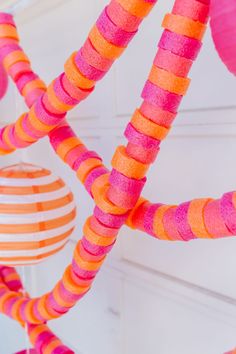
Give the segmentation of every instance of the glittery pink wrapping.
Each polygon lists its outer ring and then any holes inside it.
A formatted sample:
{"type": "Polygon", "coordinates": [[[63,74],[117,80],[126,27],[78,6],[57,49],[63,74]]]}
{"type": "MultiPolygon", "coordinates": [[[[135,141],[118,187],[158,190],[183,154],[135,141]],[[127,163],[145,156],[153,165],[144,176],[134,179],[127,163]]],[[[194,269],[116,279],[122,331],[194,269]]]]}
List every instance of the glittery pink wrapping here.
{"type": "Polygon", "coordinates": [[[147,81],[142,92],[142,98],[148,102],[164,110],[166,110],[172,112],[172,113],[176,113],[182,99],[182,96],[169,92],[155,85],[149,81],[147,81]]]}
{"type": "Polygon", "coordinates": [[[88,175],[84,183],[86,189],[92,196],[91,192],[91,188],[95,180],[100,176],[109,172],[109,170],[104,167],[100,167],[93,169],[88,175]]]}
{"type": "Polygon", "coordinates": [[[127,126],[125,131],[124,134],[128,141],[132,143],[133,144],[141,145],[144,149],[145,148],[149,149],[156,148],[160,145],[160,140],[155,139],[142,133],[135,129],[131,123],[130,122],[127,126]]]}
{"type": "Polygon", "coordinates": [[[235,235],[236,233],[236,212],[235,207],[234,207],[232,198],[233,196],[233,192],[229,192],[224,194],[220,201],[220,211],[227,228],[231,233],[235,235]]]}
{"type": "Polygon", "coordinates": [[[190,226],[188,222],[188,217],[187,217],[189,205],[190,205],[190,202],[186,202],[181,204],[176,208],[175,215],[175,219],[178,231],[182,238],[186,241],[188,241],[192,239],[195,239],[196,237],[193,233],[190,226]]]}
{"type": "Polygon", "coordinates": [[[98,19],[96,23],[96,25],[99,31],[104,37],[107,41],[117,46],[122,47],[126,47],[137,32],[138,31],[130,32],[124,31],[123,29],[117,26],[112,22],[107,13],[107,7],[106,7],[98,19]]]}
{"type": "Polygon", "coordinates": [[[153,225],[154,216],[156,212],[158,209],[162,204],[151,204],[147,209],[144,215],[144,220],[143,222],[144,230],[151,235],[155,237],[158,237],[158,235],[156,236],[154,232],[153,225]]]}
{"type": "Polygon", "coordinates": [[[188,59],[195,60],[197,56],[202,45],[201,42],[195,39],[187,37],[184,36],[176,33],[165,30],[162,35],[158,45],[161,49],[169,50],[170,51],[177,55],[184,57],[188,59]]]}
{"type": "Polygon", "coordinates": [[[81,48],[77,53],[75,57],[75,63],[81,73],[87,78],[94,81],[97,81],[103,78],[106,73],[106,71],[102,71],[92,66],[88,63],[83,55],[83,52],[81,48]]]}

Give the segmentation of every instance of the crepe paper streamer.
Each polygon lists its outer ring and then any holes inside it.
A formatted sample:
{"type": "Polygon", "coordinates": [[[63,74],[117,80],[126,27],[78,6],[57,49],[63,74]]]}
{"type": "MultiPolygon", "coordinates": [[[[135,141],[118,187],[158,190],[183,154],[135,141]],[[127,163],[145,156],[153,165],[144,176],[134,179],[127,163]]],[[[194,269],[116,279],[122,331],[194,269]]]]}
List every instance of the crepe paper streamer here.
{"type": "Polygon", "coordinates": [[[63,248],[72,232],[75,226],[75,204],[73,200],[73,196],[62,180],[55,176],[48,170],[28,164],[20,164],[7,167],[0,170],[0,191],[1,195],[0,212],[0,260],[1,264],[13,265],[32,264],[38,263],[63,248]]]}
{"type": "Polygon", "coordinates": [[[146,149],[153,149],[158,148],[160,144],[160,140],[158,140],[149,136],[144,134],[136,129],[135,128],[130,122],[127,126],[125,131],[124,134],[127,139],[130,143],[135,145],[137,146],[141,146],[146,149]]]}
{"type": "Polygon", "coordinates": [[[88,90],[93,88],[95,84],[95,80],[91,80],[81,73],[78,67],[75,62],[76,52],[74,52],[65,64],[64,69],[65,67],[65,73],[67,77],[72,84],[77,87],[79,87],[84,90],[88,90]]]}
{"type": "MultiPolygon", "coordinates": [[[[180,234],[177,227],[175,217],[177,206],[170,206],[165,212],[163,216],[162,215],[162,220],[163,226],[165,230],[169,240],[183,241],[183,239],[180,234]]],[[[193,224],[191,224],[192,230],[193,232],[193,224]]],[[[189,216],[188,214],[188,218],[189,220],[189,216]]]]}
{"type": "Polygon", "coordinates": [[[119,146],[116,150],[111,162],[113,169],[117,170],[124,175],[129,178],[140,179],[144,178],[149,166],[145,164],[139,162],[132,158],[128,155],[124,146],[119,146]]]}
{"type": "MultiPolygon", "coordinates": [[[[27,324],[27,330],[29,334],[31,343],[34,347],[34,349],[30,349],[30,353],[45,353],[44,349],[52,340],[56,340],[58,344],[56,351],[52,352],[54,353],[58,352],[66,354],[73,354],[74,352],[67,347],[63,345],[63,344],[51,331],[46,324],[40,325],[31,325],[27,324]]],[[[20,280],[20,277],[14,268],[4,266],[0,266],[0,289],[5,295],[4,305],[2,302],[1,305],[6,309],[6,313],[11,313],[11,308],[14,306],[15,300],[11,298],[11,290],[18,291],[22,291],[23,287],[20,280]],[[10,279],[8,278],[13,278],[14,275],[14,279],[18,280],[18,284],[21,284],[21,286],[15,287],[12,282],[6,281],[10,279]]],[[[20,323],[23,328],[25,328],[25,323],[20,323]]],[[[18,353],[23,353],[26,351],[22,351],[18,353]]]]}
{"type": "Polygon", "coordinates": [[[31,342],[34,346],[37,353],[43,353],[54,354],[58,353],[63,354],[74,354],[74,352],[62,343],[57,336],[55,336],[45,324],[37,326],[30,325],[28,329],[29,337],[31,341],[31,342]]]}
{"type": "Polygon", "coordinates": [[[186,94],[188,88],[190,83],[190,79],[182,77],[179,77],[167,71],[157,67],[154,64],[149,75],[149,80],[154,84],[160,87],[165,90],[182,96],[186,94]]]}
{"type": "Polygon", "coordinates": [[[10,289],[8,290],[19,291],[23,289],[23,285],[19,276],[15,269],[11,267],[5,266],[1,266],[0,269],[1,282],[5,282],[3,283],[10,289]]]}
{"type": "MultiPolygon", "coordinates": [[[[5,154],[10,153],[17,148],[25,147],[30,145],[47,134],[64,118],[63,114],[87,97],[93,90],[95,83],[94,79],[100,79],[104,74],[98,75],[98,71],[94,71],[90,62],[86,64],[86,60],[89,56],[88,51],[92,52],[96,62],[99,60],[102,65],[109,64],[100,71],[108,70],[114,59],[122,53],[125,47],[120,47],[112,44],[105,39],[96,26],[94,26],[84,46],[76,57],[76,52],[68,59],[65,65],[65,73],[61,74],[59,79],[54,81],[58,86],[51,84],[45,93],[44,84],[40,81],[27,83],[27,88],[21,87],[22,93],[28,106],[31,107],[30,113],[24,116],[24,126],[21,125],[21,118],[13,125],[9,129],[3,128],[1,132],[0,153],[5,154]],[[41,108],[38,110],[38,103],[33,104],[42,93],[41,108]],[[67,100],[66,93],[77,101],[71,100],[69,104],[64,100],[67,100]],[[75,58],[80,61],[76,66],[75,58]],[[88,78],[93,74],[93,79],[88,78]],[[29,131],[33,130],[33,136],[29,131]],[[27,129],[27,134],[24,130],[27,129]]],[[[9,73],[14,66],[13,76],[19,78],[19,71],[27,59],[20,47],[16,55],[13,49],[9,54],[12,59],[7,65],[9,73]]],[[[143,17],[150,11],[156,1],[147,4],[144,0],[132,0],[130,4],[132,10],[137,8],[143,13],[143,17]]],[[[13,38],[9,34],[9,26],[16,32],[15,26],[1,24],[0,31],[3,35],[4,44],[13,44],[9,40],[13,38]]],[[[107,13],[103,12],[102,18],[106,17],[106,22],[102,21],[103,25],[104,33],[111,35],[115,33],[107,14],[110,4],[106,9],[107,13]]],[[[125,40],[126,46],[135,33],[131,34],[121,29],[119,29],[117,24],[116,33],[119,33],[120,41],[122,36],[125,40]]],[[[16,34],[13,39],[18,43],[19,39],[16,34]]],[[[125,8],[123,14],[129,13],[125,8]]],[[[28,65],[26,70],[30,70],[28,65]]],[[[29,71],[28,74],[33,73],[29,71]]],[[[119,5],[123,8],[122,4],[119,5]]]]}
{"type": "Polygon", "coordinates": [[[175,75],[181,77],[186,77],[190,70],[193,62],[191,59],[187,59],[183,57],[180,57],[171,52],[170,51],[159,48],[159,50],[154,60],[154,65],[157,67],[167,71],[168,72],[172,73],[172,75],[175,75]]]}
{"type": "Polygon", "coordinates": [[[106,71],[100,70],[92,66],[87,62],[82,53],[82,50],[81,50],[76,54],[75,61],[77,66],[83,75],[90,79],[91,80],[97,81],[103,78],[106,73],[106,71]]]}
{"type": "Polygon", "coordinates": [[[119,229],[124,223],[127,218],[128,214],[128,211],[126,214],[120,215],[115,215],[107,213],[105,213],[100,209],[96,206],[94,210],[94,215],[98,220],[101,223],[107,227],[111,228],[115,228],[119,229]]]}
{"type": "Polygon", "coordinates": [[[144,222],[143,227],[144,231],[148,233],[153,236],[155,235],[154,228],[154,227],[153,223],[148,223],[147,221],[153,218],[154,218],[155,215],[157,211],[161,205],[162,204],[155,204],[151,205],[150,203],[144,203],[143,205],[142,203],[142,208],[146,208],[142,210],[146,211],[145,212],[146,217],[144,222]]]}
{"type": "Polygon", "coordinates": [[[106,40],[115,45],[121,47],[126,47],[131,40],[133,38],[137,31],[129,32],[125,31],[119,27],[115,25],[109,17],[107,13],[107,8],[105,8],[96,23],[96,25],[99,31],[103,35],[106,40]]]}
{"type": "Polygon", "coordinates": [[[9,24],[15,27],[15,25],[12,15],[7,13],[0,13],[0,24],[9,24]]]}
{"type": "MultiPolygon", "coordinates": [[[[26,321],[32,323],[38,323],[59,317],[65,313],[81,298],[87,293],[97,272],[105,259],[105,255],[111,250],[116,240],[116,235],[109,234],[112,228],[118,230],[125,222],[129,214],[128,209],[115,204],[109,198],[110,190],[106,175],[100,175],[93,183],[91,189],[92,195],[95,187],[94,200],[100,205],[95,207],[93,217],[88,219],[83,230],[83,235],[81,243],[85,252],[102,259],[95,264],[91,258],[86,260],[83,252],[75,252],[72,264],[68,266],[62,277],[52,291],[36,299],[25,298],[14,292],[9,295],[14,303],[12,310],[12,317],[17,319],[21,322],[26,321]],[[89,223],[96,218],[97,222],[89,223]]],[[[115,169],[131,181],[135,179],[139,180],[143,179],[149,166],[138,161],[129,155],[126,147],[120,146],[117,150],[113,162],[115,169]]],[[[176,115],[171,109],[181,99],[166,91],[162,98],[169,98],[170,109],[159,105],[163,101],[150,102],[149,93],[146,92],[145,102],[141,105],[150,113],[162,112],[160,118],[156,116],[146,117],[160,126],[159,119],[165,122],[165,127],[176,115]]],[[[76,92],[77,86],[81,81],[85,86],[92,83],[80,73],[72,56],[68,63],[68,74],[65,75],[70,92],[76,92]]],[[[102,37],[95,26],[92,33],[97,52],[111,56],[116,56],[120,54],[121,48],[110,44],[102,37]]],[[[90,158],[82,162],[77,171],[78,178],[84,183],[92,171],[103,166],[100,158],[90,158]]],[[[161,205],[155,213],[156,218],[153,227],[153,232],[160,234],[161,239],[170,239],[165,229],[163,219],[164,215],[172,206],[161,205]]],[[[152,2],[145,1],[127,2],[122,0],[118,3],[138,16],[149,10],[149,6],[152,2]]],[[[34,104],[29,114],[30,122],[35,130],[47,134],[55,128],[48,126],[46,121],[42,122],[36,115],[34,104]]],[[[182,35],[178,48],[181,54],[186,49],[182,48],[189,45],[191,54],[194,58],[197,53],[195,46],[196,42],[188,41],[182,35]]],[[[55,110],[46,112],[50,105],[45,106],[45,102],[42,97],[42,106],[41,118],[49,119],[49,123],[54,124],[50,119],[57,119],[55,110]]],[[[3,143],[9,145],[8,128],[4,128],[3,133],[3,143]]],[[[171,41],[167,41],[169,48],[163,48],[174,52],[176,48],[176,42],[171,48],[171,41]]],[[[162,89],[153,85],[155,94],[162,89]]],[[[126,200],[121,198],[118,203],[125,203],[126,200]]],[[[64,117],[60,121],[59,116],[56,124],[60,124],[64,117]]],[[[134,204],[129,206],[133,213],[134,204]]],[[[141,148],[140,152],[145,153],[145,149],[141,148]]],[[[63,79],[60,85],[65,85],[63,79]]],[[[67,156],[63,152],[63,159],[67,156]]],[[[9,126],[11,131],[14,126],[9,126]]],[[[133,201],[138,197],[138,192],[133,201]]],[[[71,148],[69,144],[68,154],[71,148]]],[[[20,131],[22,137],[24,132],[20,131]]],[[[1,310],[4,311],[4,305],[1,310]]]]}
{"type": "Polygon", "coordinates": [[[192,231],[190,226],[188,222],[188,211],[190,203],[188,202],[186,202],[178,206],[175,212],[175,219],[177,227],[178,230],[181,237],[186,241],[196,238],[192,231]]]}
{"type": "Polygon", "coordinates": [[[11,66],[20,61],[29,63],[29,60],[25,54],[20,50],[18,51],[13,51],[10,53],[3,59],[3,63],[5,70],[8,70],[11,66]]]}
{"type": "Polygon", "coordinates": [[[134,16],[136,16],[140,18],[143,18],[148,15],[152,8],[154,1],[150,2],[143,0],[139,0],[135,2],[131,2],[128,0],[117,0],[117,1],[123,8],[134,16]]]}
{"type": "Polygon", "coordinates": [[[141,97],[146,101],[151,104],[164,110],[170,111],[172,113],[176,113],[180,104],[182,97],[183,96],[172,93],[157,86],[150,81],[148,80],[145,85],[143,89],[141,97]]]}
{"type": "Polygon", "coordinates": [[[1,99],[5,96],[8,86],[8,80],[6,72],[1,61],[0,62],[0,99],[1,99]]]}
{"type": "Polygon", "coordinates": [[[100,55],[109,60],[114,60],[118,58],[124,51],[126,47],[118,46],[111,43],[104,38],[102,34],[99,30],[97,26],[95,25],[90,32],[89,37],[90,40],[93,46],[100,54],[100,55]]]}
{"type": "Polygon", "coordinates": [[[203,2],[201,2],[197,0],[193,0],[190,2],[187,0],[176,0],[174,4],[174,6],[172,10],[173,14],[174,14],[186,17],[191,19],[195,21],[198,21],[204,24],[205,23],[207,22],[209,13],[209,6],[203,2]]]}
{"type": "MultiPolygon", "coordinates": [[[[79,167],[76,172],[78,179],[84,184],[89,174],[95,169],[103,166],[102,162],[100,158],[93,157],[86,159],[79,163],[79,167]]],[[[75,166],[74,168],[76,169],[75,166]]]]}
{"type": "Polygon", "coordinates": [[[166,30],[163,33],[159,42],[159,47],[162,49],[171,51],[172,53],[185,58],[188,59],[195,60],[198,54],[201,47],[201,42],[195,39],[186,37],[182,35],[166,30]]]}
{"type": "Polygon", "coordinates": [[[131,120],[131,124],[137,131],[160,142],[161,141],[166,138],[167,135],[169,131],[169,129],[160,125],[159,125],[145,117],[141,112],[137,109],[133,115],[131,120]]]}
{"type": "Polygon", "coordinates": [[[84,185],[86,189],[88,192],[92,197],[93,199],[92,187],[95,181],[101,176],[108,175],[109,170],[102,166],[98,166],[98,167],[92,170],[87,176],[85,180],[84,185]]]}
{"type": "Polygon", "coordinates": [[[10,24],[1,24],[0,29],[0,38],[5,38],[12,39],[17,41],[19,40],[17,32],[15,26],[13,26],[10,24]]]}
{"type": "Polygon", "coordinates": [[[165,16],[162,24],[163,28],[181,35],[199,40],[201,40],[202,39],[206,29],[206,25],[198,21],[195,21],[186,17],[174,14],[167,14],[165,16]]]}
{"type": "Polygon", "coordinates": [[[195,199],[189,202],[182,203],[178,206],[174,205],[169,205],[153,204],[140,198],[135,207],[132,211],[128,219],[127,224],[134,229],[138,229],[158,238],[163,239],[163,235],[160,234],[160,228],[158,229],[157,225],[162,225],[162,233],[166,234],[169,240],[187,241],[198,238],[205,238],[209,239],[216,238],[220,238],[235,235],[234,225],[236,225],[236,192],[225,193],[220,199],[213,200],[209,198],[195,199]],[[163,213],[159,213],[161,208],[165,208],[163,213]]]}
{"type": "MultiPolygon", "coordinates": [[[[212,205],[212,199],[208,198],[205,199],[201,198],[203,199],[198,199],[192,200],[189,206],[188,211],[187,220],[189,225],[190,225],[192,232],[196,237],[201,238],[211,238],[213,234],[214,236],[215,238],[217,234],[212,233],[209,227],[209,223],[207,220],[207,210],[209,210],[209,206],[212,205]]],[[[213,213],[215,222],[217,218],[217,214],[213,213]]],[[[224,235],[224,230],[223,233],[224,235]]]]}
{"type": "Polygon", "coordinates": [[[226,225],[230,232],[234,234],[236,230],[236,214],[234,200],[234,193],[232,192],[230,193],[228,193],[224,194],[224,195],[220,202],[220,211],[226,225]]]}
{"type": "Polygon", "coordinates": [[[96,51],[91,42],[89,39],[87,39],[84,44],[80,51],[83,58],[90,66],[98,70],[105,72],[109,70],[112,65],[114,61],[103,57],[101,54],[96,51]]]}
{"type": "MultiPolygon", "coordinates": [[[[167,111],[164,110],[159,107],[157,107],[146,101],[143,101],[143,102],[140,107],[140,112],[146,117],[159,125],[161,125],[164,127],[169,128],[174,120],[176,116],[176,113],[171,112],[167,111]]],[[[158,53],[160,50],[159,48],[159,50],[158,53]]]]}
{"type": "Polygon", "coordinates": [[[123,30],[127,32],[133,32],[137,31],[138,28],[142,20],[143,19],[132,14],[123,7],[122,6],[117,0],[112,0],[106,10],[107,15],[110,17],[111,21],[123,30]]]}
{"type": "Polygon", "coordinates": [[[146,176],[142,179],[133,179],[129,178],[115,169],[113,169],[109,177],[109,182],[111,186],[116,186],[119,190],[124,192],[128,194],[134,193],[135,194],[140,195],[143,188],[146,182],[146,176]]]}
{"type": "Polygon", "coordinates": [[[32,72],[33,73],[23,74],[16,80],[16,85],[18,89],[23,96],[26,96],[27,94],[26,90],[24,90],[24,87],[29,83],[33,82],[38,79],[38,76],[32,72]]]}
{"type": "Polygon", "coordinates": [[[103,212],[118,215],[123,215],[126,213],[127,209],[127,208],[120,207],[111,202],[107,195],[108,193],[109,186],[105,185],[105,186],[98,188],[96,188],[92,186],[92,193],[96,204],[103,212]]]}
{"type": "Polygon", "coordinates": [[[220,3],[221,6],[219,8],[219,4],[216,0],[212,0],[210,7],[210,24],[212,37],[217,51],[221,59],[226,66],[230,72],[236,75],[236,36],[235,38],[236,30],[235,18],[236,14],[236,4],[234,0],[222,0],[220,3]]]}
{"type": "Polygon", "coordinates": [[[207,204],[205,208],[205,222],[206,220],[208,230],[210,234],[214,235],[215,238],[219,237],[228,236],[232,235],[230,231],[226,225],[221,212],[220,201],[221,200],[213,200],[207,204]]]}
{"type": "Polygon", "coordinates": [[[108,197],[111,202],[124,209],[131,209],[132,207],[137,201],[139,195],[135,193],[130,194],[126,192],[122,191],[121,191],[115,186],[111,186],[108,191],[108,197]]]}
{"type": "Polygon", "coordinates": [[[137,161],[142,163],[145,164],[150,164],[154,162],[160,149],[158,148],[149,149],[145,149],[135,144],[129,143],[127,144],[126,150],[127,154],[132,158],[137,160],[137,161]]]}

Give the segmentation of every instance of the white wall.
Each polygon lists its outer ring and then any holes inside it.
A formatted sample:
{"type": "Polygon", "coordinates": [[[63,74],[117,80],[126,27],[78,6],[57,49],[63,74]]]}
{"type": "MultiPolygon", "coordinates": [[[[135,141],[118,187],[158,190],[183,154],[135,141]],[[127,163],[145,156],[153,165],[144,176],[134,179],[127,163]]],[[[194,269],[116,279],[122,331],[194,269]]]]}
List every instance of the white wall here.
{"type": "MultiPolygon", "coordinates": [[[[236,259],[235,254],[236,240],[232,239],[213,241],[200,240],[188,243],[165,243],[150,238],[143,234],[123,228],[119,240],[98,277],[90,294],[65,317],[52,323],[52,328],[80,353],[87,354],[220,354],[236,345],[236,293],[235,274],[236,259]]],[[[217,57],[208,32],[202,53],[191,74],[193,81],[171,134],[164,143],[156,164],[149,173],[149,180],[143,194],[155,202],[177,203],[201,196],[220,197],[223,192],[235,189],[236,174],[234,164],[236,148],[236,128],[235,79],[226,70],[217,57]]],[[[133,110],[140,102],[139,96],[153,58],[161,31],[160,26],[162,15],[171,9],[172,0],[160,1],[126,52],[96,89],[88,100],[70,113],[70,123],[90,148],[97,150],[108,164],[116,145],[123,142],[122,132],[133,110]]],[[[35,70],[48,82],[62,71],[64,62],[71,52],[82,45],[86,35],[106,1],[100,0],[81,1],[77,0],[42,0],[17,17],[24,47],[34,64],[35,70]]],[[[54,154],[46,139],[23,152],[1,160],[1,165],[22,159],[51,168],[60,175],[72,186],[78,202],[78,226],[73,236],[73,240],[81,238],[81,225],[92,208],[92,203],[73,174],[54,154]]],[[[34,295],[49,290],[56,281],[71,258],[74,242],[72,241],[66,249],[46,263],[29,271],[27,285],[34,295]]],[[[10,320],[0,319],[0,354],[7,354],[24,347],[22,334],[10,320]],[[7,335],[10,329],[12,336],[7,335]],[[13,343],[12,334],[16,339],[13,343]]],[[[13,89],[8,96],[8,100],[0,105],[2,122],[14,119],[23,109],[18,97],[16,107],[13,103],[15,99],[13,89]]]]}

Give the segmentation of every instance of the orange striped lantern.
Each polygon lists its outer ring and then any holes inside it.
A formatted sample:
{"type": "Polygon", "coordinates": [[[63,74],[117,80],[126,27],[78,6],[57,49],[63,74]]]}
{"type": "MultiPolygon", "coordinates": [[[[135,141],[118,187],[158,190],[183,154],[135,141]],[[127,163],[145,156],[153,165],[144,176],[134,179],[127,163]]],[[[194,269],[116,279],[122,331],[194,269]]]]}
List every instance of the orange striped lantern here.
{"type": "Polygon", "coordinates": [[[76,209],[73,196],[70,190],[61,179],[56,176],[49,170],[29,164],[21,163],[0,169],[0,264],[17,266],[38,263],[59,251],[64,247],[75,226],[76,209]]]}

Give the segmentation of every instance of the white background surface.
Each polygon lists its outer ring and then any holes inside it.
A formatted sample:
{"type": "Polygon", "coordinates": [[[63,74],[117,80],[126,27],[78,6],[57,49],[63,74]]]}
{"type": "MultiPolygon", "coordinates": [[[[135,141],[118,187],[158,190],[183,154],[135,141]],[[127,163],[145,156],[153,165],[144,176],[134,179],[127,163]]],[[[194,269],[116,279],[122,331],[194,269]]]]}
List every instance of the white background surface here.
{"type": "MultiPolygon", "coordinates": [[[[66,317],[51,323],[54,330],[81,354],[220,354],[236,346],[236,259],[235,255],[236,243],[235,238],[213,241],[200,240],[188,243],[164,243],[137,232],[124,228],[116,245],[99,275],[91,292],[66,317]]],[[[171,134],[163,144],[157,163],[150,170],[144,195],[154,202],[179,203],[197,197],[220,197],[224,191],[234,190],[236,183],[235,158],[236,146],[236,105],[235,98],[236,80],[226,70],[215,52],[209,32],[207,34],[202,52],[191,73],[192,84],[171,134]]],[[[98,86],[89,99],[70,113],[70,121],[75,130],[91,149],[97,150],[108,164],[116,145],[123,142],[122,133],[130,116],[140,101],[140,93],[153,59],[161,32],[160,23],[165,12],[170,11],[173,0],[160,0],[151,15],[143,24],[140,31],[123,56],[98,86]]],[[[88,32],[106,1],[100,0],[65,0],[42,0],[16,17],[24,48],[31,58],[34,69],[48,82],[63,70],[63,63],[70,53],[81,46],[88,32]]],[[[78,226],[73,237],[74,241],[81,237],[81,225],[92,209],[91,201],[73,174],[55,155],[46,139],[26,150],[1,160],[1,166],[23,159],[52,169],[67,181],[76,196],[78,207],[78,226]]],[[[59,278],[72,256],[73,240],[65,250],[44,264],[27,271],[27,282],[29,290],[35,295],[48,291],[59,278]]],[[[11,320],[0,317],[0,354],[10,354],[25,347],[22,331],[11,320]]],[[[5,101],[0,104],[1,124],[14,120],[25,109],[12,88],[5,101]]]]}

